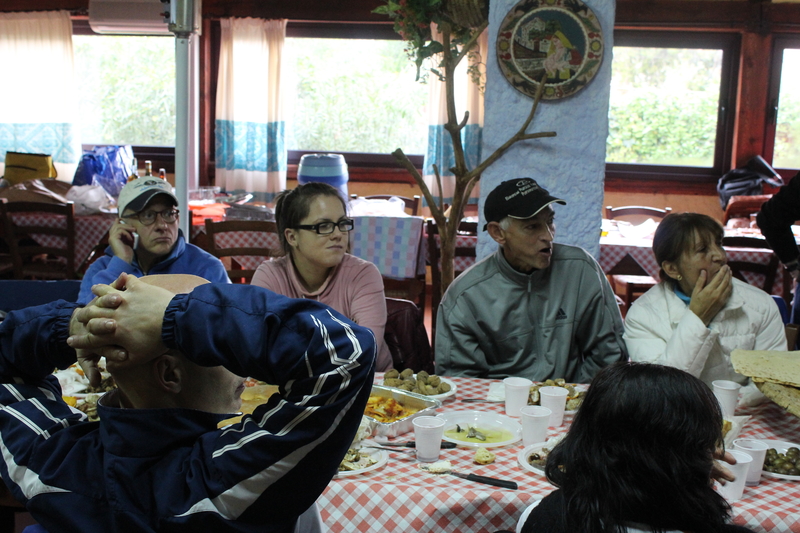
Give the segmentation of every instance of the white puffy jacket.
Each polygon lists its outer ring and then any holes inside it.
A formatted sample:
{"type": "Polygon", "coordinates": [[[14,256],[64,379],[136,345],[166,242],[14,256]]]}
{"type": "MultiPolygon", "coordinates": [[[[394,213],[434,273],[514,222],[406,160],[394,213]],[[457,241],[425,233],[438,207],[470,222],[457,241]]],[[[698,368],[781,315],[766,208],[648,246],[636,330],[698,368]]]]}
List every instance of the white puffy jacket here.
{"type": "Polygon", "coordinates": [[[625,339],[631,360],[656,363],[675,367],[691,373],[709,385],[716,379],[730,380],[748,386],[744,388],[743,404],[755,404],[763,398],[747,377],[734,372],[729,356],[734,349],[757,350],[788,350],[784,326],[777,306],[771,297],[763,291],[734,278],[732,294],[727,303],[707,327],[703,323],[674,292],[671,285],[661,282],[634,302],[625,319],[625,339]]]}

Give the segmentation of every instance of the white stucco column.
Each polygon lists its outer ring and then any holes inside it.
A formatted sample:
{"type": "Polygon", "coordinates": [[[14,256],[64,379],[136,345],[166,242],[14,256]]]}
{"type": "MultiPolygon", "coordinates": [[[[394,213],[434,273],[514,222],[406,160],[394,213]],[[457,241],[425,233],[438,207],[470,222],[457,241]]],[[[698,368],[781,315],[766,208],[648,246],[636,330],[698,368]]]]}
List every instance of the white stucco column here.
{"type": "MultiPolygon", "coordinates": [[[[604,56],[601,66],[590,83],[577,93],[560,100],[542,100],[528,132],[557,131],[557,137],[530,140],[518,143],[483,173],[480,182],[480,204],[481,220],[479,228],[483,226],[483,204],[487,194],[503,180],[522,177],[531,177],[552,194],[565,200],[566,206],[556,205],[556,242],[581,246],[598,258],[603,189],[611,73],[615,0],[590,0],[585,2],[594,12],[603,28],[604,56]]],[[[496,46],[498,30],[507,13],[517,4],[518,0],[492,0],[490,6],[489,41],[482,154],[486,157],[511,137],[521,126],[531,107],[533,99],[516,90],[504,77],[498,65],[496,46]]],[[[478,258],[484,257],[496,250],[496,245],[486,232],[479,232],[478,258]]]]}

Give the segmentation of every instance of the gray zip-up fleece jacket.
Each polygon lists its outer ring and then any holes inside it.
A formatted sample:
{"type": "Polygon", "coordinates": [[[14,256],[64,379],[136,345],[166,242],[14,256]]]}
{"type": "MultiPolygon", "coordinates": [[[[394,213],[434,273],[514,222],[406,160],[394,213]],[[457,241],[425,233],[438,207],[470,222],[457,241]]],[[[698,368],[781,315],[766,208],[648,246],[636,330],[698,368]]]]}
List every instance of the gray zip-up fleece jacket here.
{"type": "Polygon", "coordinates": [[[498,379],[510,376],[525,377],[534,381],[563,378],[570,382],[587,383],[604,366],[628,358],[623,338],[623,323],[613,292],[598,263],[584,250],[578,247],[554,243],[550,267],[526,275],[514,270],[505,259],[501,249],[464,272],[449,287],[438,310],[435,352],[437,374],[498,379]]]}

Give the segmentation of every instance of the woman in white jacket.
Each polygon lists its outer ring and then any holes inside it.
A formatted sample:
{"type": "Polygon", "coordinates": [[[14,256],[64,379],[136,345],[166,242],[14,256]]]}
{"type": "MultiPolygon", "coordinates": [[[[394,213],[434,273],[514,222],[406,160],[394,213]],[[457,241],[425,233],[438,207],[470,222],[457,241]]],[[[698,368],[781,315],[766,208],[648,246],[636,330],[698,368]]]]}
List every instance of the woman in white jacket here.
{"type": "Polygon", "coordinates": [[[759,350],[786,350],[787,346],[783,323],[777,306],[767,293],[732,277],[722,245],[723,227],[711,217],[696,213],[669,214],[658,226],[653,241],[653,250],[660,268],[661,282],[637,300],[630,309],[625,320],[625,340],[632,360],[657,363],[677,367],[699,378],[710,386],[712,381],[720,379],[730,380],[744,385],[742,404],[755,404],[764,398],[747,377],[734,372],[729,355],[734,349],[759,350]]]}

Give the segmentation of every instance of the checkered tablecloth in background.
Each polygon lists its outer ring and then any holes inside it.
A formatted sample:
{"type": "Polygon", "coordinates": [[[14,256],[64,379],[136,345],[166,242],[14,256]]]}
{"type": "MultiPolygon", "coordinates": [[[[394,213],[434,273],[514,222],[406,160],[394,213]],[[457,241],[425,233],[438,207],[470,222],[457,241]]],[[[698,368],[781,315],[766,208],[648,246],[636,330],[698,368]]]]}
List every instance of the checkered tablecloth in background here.
{"type": "MultiPolygon", "coordinates": [[[[412,454],[399,451],[389,453],[389,462],[382,468],[362,475],[334,479],[318,501],[325,524],[334,533],[405,531],[440,533],[491,532],[503,529],[514,530],[521,512],[535,500],[543,498],[555,488],[542,476],[523,470],[516,459],[523,446],[519,443],[491,450],[498,456],[494,464],[483,466],[473,464],[474,449],[465,447],[442,451],[440,457],[451,462],[456,470],[516,481],[520,487],[516,491],[492,487],[449,476],[436,476],[420,471],[412,454]]],[[[800,533],[800,483],[764,478],[759,486],[745,488],[744,499],[733,504],[735,522],[757,531],[800,533]]],[[[741,436],[781,440],[800,443],[800,420],[786,413],[774,404],[770,403],[738,413],[751,415],[751,419],[743,428],[741,436]]],[[[458,385],[455,400],[447,400],[439,411],[476,410],[504,413],[503,403],[465,403],[458,400],[465,398],[485,398],[492,380],[449,378],[458,385]]],[[[549,430],[548,438],[565,433],[571,418],[567,416],[563,427],[549,430]]],[[[397,437],[398,442],[413,439],[412,433],[397,437]]],[[[379,373],[375,382],[379,384],[383,376],[379,373]]]]}
{"type": "MultiPolygon", "coordinates": [[[[423,221],[421,217],[354,216],[354,229],[350,234],[351,254],[371,262],[376,265],[383,276],[396,279],[414,278],[425,271],[425,258],[420,249],[423,221]]],[[[273,234],[260,234],[253,232],[245,233],[223,233],[217,235],[217,245],[222,248],[240,246],[255,247],[266,246],[277,247],[277,237],[273,234]]],[[[234,258],[244,268],[255,269],[264,258],[234,258]]],[[[192,230],[192,241],[205,231],[205,225],[193,225],[192,230]]]]}
{"type": "MultiPolygon", "coordinates": [[[[601,237],[600,242],[600,254],[599,263],[604,272],[608,272],[627,255],[629,255],[652,277],[658,281],[659,268],[652,250],[652,240],[642,239],[626,239],[619,237],[601,237]]],[[[753,248],[726,248],[726,254],[729,261],[742,261],[768,264],[773,253],[771,249],[753,248]]],[[[783,269],[779,264],[771,294],[779,296],[783,296],[783,269]]],[[[761,288],[764,284],[764,275],[746,272],[742,274],[749,283],[761,288]]]]}
{"type": "MultiPolygon", "coordinates": [[[[76,269],[93,248],[97,245],[116,219],[116,215],[100,214],[96,215],[75,215],[75,263],[76,269]]],[[[38,215],[28,214],[20,214],[13,217],[14,222],[21,227],[35,225],[50,227],[66,227],[63,216],[47,214],[38,215]]],[[[46,235],[39,235],[35,234],[30,236],[42,246],[61,247],[66,247],[66,239],[61,237],[46,235]]]]}
{"type": "Polygon", "coordinates": [[[420,217],[354,216],[355,226],[350,239],[351,253],[376,265],[383,276],[395,279],[409,279],[425,272],[425,257],[422,251],[422,235],[424,219],[420,217]]]}

